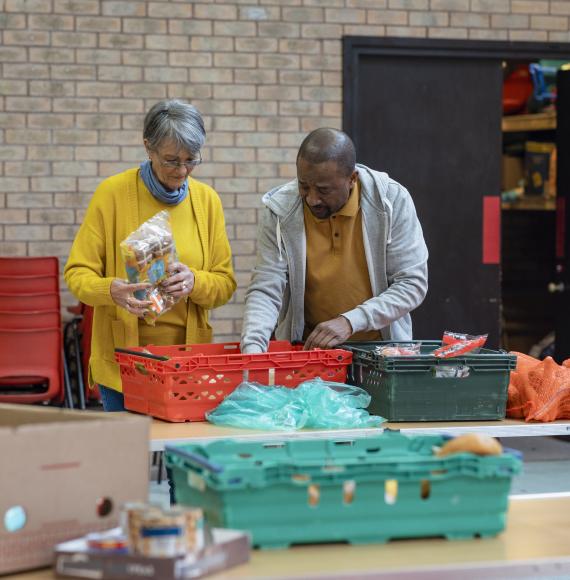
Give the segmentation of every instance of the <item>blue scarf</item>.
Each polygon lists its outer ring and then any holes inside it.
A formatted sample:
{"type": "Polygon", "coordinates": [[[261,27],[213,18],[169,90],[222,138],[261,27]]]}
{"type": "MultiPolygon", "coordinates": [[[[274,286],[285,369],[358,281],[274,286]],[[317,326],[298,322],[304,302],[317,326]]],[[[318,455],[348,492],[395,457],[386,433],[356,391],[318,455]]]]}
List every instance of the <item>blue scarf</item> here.
{"type": "Polygon", "coordinates": [[[150,160],[147,160],[140,165],[141,175],[143,181],[150,192],[156,199],[168,205],[176,205],[185,199],[188,194],[188,180],[186,179],[181,187],[177,190],[170,191],[166,190],[156,177],[152,169],[150,160]]]}

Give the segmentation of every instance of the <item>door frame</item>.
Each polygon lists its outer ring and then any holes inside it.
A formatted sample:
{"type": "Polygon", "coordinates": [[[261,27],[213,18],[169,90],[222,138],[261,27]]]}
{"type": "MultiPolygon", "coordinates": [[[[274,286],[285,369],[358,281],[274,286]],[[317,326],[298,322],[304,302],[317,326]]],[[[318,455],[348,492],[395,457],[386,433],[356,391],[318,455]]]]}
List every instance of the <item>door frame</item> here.
{"type": "MultiPolygon", "coordinates": [[[[350,135],[356,127],[354,102],[358,84],[358,60],[361,55],[406,56],[437,58],[481,59],[486,58],[502,60],[514,60],[551,59],[555,60],[570,59],[570,43],[550,42],[523,42],[421,38],[344,36],[343,41],[343,130],[350,135]]],[[[359,145],[355,142],[357,150],[359,145]]]]}
{"type": "MultiPolygon", "coordinates": [[[[429,58],[434,59],[469,59],[508,61],[546,59],[570,61],[570,42],[521,42],[474,40],[414,38],[344,36],[343,41],[343,101],[342,124],[343,130],[353,138],[357,152],[359,148],[359,137],[356,133],[358,113],[356,106],[360,82],[359,75],[359,59],[364,56],[429,58]]],[[[557,256],[559,272],[563,272],[566,281],[570,275],[570,184],[565,184],[566,188],[561,187],[561,170],[558,174],[557,233],[559,246],[563,245],[566,254],[561,258],[557,256]]],[[[570,356],[570,330],[565,335],[564,345],[558,340],[556,349],[559,362],[570,356]]],[[[560,145],[560,128],[570,126],[570,110],[564,117],[564,123],[559,122],[555,141],[560,145]]],[[[557,164],[561,165],[560,146],[557,164]]],[[[570,177],[570,172],[566,171],[565,175],[570,177]]],[[[557,275],[553,271],[553,278],[557,275]]],[[[555,324],[556,331],[559,325],[555,324]]],[[[568,294],[567,289],[564,296],[568,294]]]]}

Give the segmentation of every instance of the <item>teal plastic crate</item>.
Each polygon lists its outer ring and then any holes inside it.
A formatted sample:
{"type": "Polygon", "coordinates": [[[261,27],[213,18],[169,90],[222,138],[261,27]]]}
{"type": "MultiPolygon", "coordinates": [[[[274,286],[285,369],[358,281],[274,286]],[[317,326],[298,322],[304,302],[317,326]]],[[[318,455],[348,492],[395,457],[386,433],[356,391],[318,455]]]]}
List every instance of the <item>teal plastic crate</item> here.
{"type": "Polygon", "coordinates": [[[284,547],[298,543],[347,541],[352,544],[382,542],[392,539],[443,536],[450,539],[493,536],[504,530],[511,477],[520,470],[521,461],[510,454],[482,457],[467,453],[440,458],[433,454],[434,447],[441,446],[447,438],[440,436],[405,436],[397,432],[386,431],[380,436],[349,439],[308,439],[271,443],[224,440],[202,445],[167,446],[166,463],[172,469],[178,504],[202,507],[210,526],[248,530],[251,534],[253,545],[261,547],[284,547]]]}
{"type": "Polygon", "coordinates": [[[442,345],[441,341],[422,341],[420,354],[411,356],[383,356],[374,352],[377,346],[398,343],[390,342],[361,342],[347,343],[342,347],[353,352],[353,362],[349,370],[347,382],[364,388],[372,397],[368,410],[371,414],[379,415],[392,422],[491,420],[499,420],[505,418],[510,371],[516,367],[516,356],[503,351],[483,349],[477,354],[469,354],[445,359],[434,357],[431,352],[442,345]]]}

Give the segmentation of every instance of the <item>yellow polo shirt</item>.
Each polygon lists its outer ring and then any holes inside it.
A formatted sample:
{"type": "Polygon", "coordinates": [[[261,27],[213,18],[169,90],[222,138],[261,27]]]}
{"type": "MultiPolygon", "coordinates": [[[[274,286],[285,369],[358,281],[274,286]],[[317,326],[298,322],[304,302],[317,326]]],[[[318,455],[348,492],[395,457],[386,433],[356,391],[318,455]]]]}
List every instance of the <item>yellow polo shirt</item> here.
{"type": "MultiPolygon", "coordinates": [[[[179,261],[199,270],[203,269],[203,254],[195,217],[190,199],[191,191],[188,196],[177,205],[168,207],[171,218],[171,226],[179,261]]],[[[190,300],[181,299],[172,308],[161,315],[157,320],[155,326],[150,326],[143,320],[139,319],[139,345],[177,345],[185,343],[188,308],[196,308],[190,300]]],[[[147,191],[141,192],[147,189],[139,174],[137,185],[139,192],[139,216],[141,223],[147,220],[159,212],[165,209],[165,205],[159,201],[147,191]]]]}
{"type": "MultiPolygon", "coordinates": [[[[349,311],[373,296],[364,249],[362,225],[362,213],[360,207],[360,184],[357,180],[350,196],[344,207],[328,218],[320,219],[313,215],[307,205],[303,204],[307,249],[306,277],[304,306],[305,322],[304,339],[308,336],[318,323],[335,318],[344,312],[349,311]]],[[[380,331],[374,331],[355,333],[349,340],[380,340],[380,331]]]]}

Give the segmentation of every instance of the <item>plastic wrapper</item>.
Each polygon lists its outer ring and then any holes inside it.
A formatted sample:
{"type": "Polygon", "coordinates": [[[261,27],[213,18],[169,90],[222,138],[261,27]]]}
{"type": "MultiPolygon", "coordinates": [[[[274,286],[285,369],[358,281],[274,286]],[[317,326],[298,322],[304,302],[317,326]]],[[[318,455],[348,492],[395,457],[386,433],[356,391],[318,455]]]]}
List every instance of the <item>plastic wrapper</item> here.
{"type": "Polygon", "coordinates": [[[267,430],[292,430],[304,428],[358,428],[379,426],[385,419],[371,415],[364,409],[370,404],[371,396],[361,388],[340,383],[325,382],[318,378],[301,383],[295,389],[279,386],[266,386],[250,382],[243,382],[215,409],[206,414],[207,420],[218,425],[267,430]]]}
{"type": "Polygon", "coordinates": [[[382,356],[410,356],[419,355],[421,351],[421,342],[411,342],[407,343],[395,343],[380,345],[375,348],[375,353],[382,356]]]}
{"type": "Polygon", "coordinates": [[[170,216],[168,210],[163,210],[142,224],[120,244],[121,252],[125,263],[128,281],[132,283],[149,282],[152,286],[148,289],[135,292],[136,299],[153,302],[144,315],[144,320],[150,325],[154,325],[158,317],[173,306],[178,301],[166,293],[160,285],[168,276],[168,266],[172,263],[178,261],[175,245],[170,224],[170,216]]]}
{"type": "Polygon", "coordinates": [[[477,354],[484,345],[487,339],[488,335],[472,335],[445,331],[442,340],[442,346],[431,353],[438,358],[449,358],[457,356],[461,356],[468,353],[473,354],[477,354]]]}

